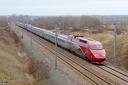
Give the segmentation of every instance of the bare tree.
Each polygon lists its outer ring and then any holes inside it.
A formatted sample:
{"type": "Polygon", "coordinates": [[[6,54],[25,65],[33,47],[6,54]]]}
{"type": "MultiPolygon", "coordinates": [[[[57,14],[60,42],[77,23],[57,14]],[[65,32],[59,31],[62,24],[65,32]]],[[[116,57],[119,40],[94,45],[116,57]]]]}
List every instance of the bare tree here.
{"type": "Polygon", "coordinates": [[[3,28],[8,28],[8,25],[6,17],[2,16],[0,16],[0,27],[3,28]]]}

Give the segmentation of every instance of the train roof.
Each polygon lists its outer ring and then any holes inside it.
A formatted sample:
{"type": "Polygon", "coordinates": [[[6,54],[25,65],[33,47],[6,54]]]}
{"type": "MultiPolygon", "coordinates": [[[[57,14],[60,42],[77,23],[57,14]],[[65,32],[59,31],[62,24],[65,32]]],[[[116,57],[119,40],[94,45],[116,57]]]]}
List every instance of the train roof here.
{"type": "MultiPolygon", "coordinates": [[[[65,38],[69,38],[69,36],[72,37],[77,38],[77,39],[86,41],[90,43],[91,44],[99,43],[102,44],[98,41],[94,40],[93,39],[80,36],[70,35],[62,34],[58,32],[57,33],[58,35],[65,38]]],[[[33,28],[39,29],[44,31],[47,32],[51,33],[55,33],[55,30],[52,31],[44,29],[37,27],[33,26],[33,28]]]]}
{"type": "Polygon", "coordinates": [[[79,37],[77,38],[82,40],[89,41],[96,41],[90,38],[83,37],[79,37]]]}
{"type": "Polygon", "coordinates": [[[78,37],[78,39],[86,41],[91,45],[95,45],[93,44],[97,45],[101,45],[102,44],[98,41],[94,40],[90,38],[78,37]]]}

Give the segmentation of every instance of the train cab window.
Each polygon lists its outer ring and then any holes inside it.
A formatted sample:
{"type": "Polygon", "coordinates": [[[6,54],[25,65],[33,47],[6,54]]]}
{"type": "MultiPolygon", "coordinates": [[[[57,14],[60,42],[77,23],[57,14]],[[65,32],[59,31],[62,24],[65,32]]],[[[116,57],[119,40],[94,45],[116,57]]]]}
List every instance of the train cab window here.
{"type": "Polygon", "coordinates": [[[87,41],[83,40],[80,39],[79,41],[83,43],[87,43],[87,41]]]}
{"type": "Polygon", "coordinates": [[[99,50],[103,49],[103,46],[101,45],[93,45],[89,47],[93,50],[99,50]]]}
{"type": "Polygon", "coordinates": [[[95,49],[97,49],[97,46],[94,45],[89,47],[94,50],[95,49]]]}
{"type": "Polygon", "coordinates": [[[102,45],[98,45],[97,48],[99,49],[103,49],[103,46],[102,45]]]}

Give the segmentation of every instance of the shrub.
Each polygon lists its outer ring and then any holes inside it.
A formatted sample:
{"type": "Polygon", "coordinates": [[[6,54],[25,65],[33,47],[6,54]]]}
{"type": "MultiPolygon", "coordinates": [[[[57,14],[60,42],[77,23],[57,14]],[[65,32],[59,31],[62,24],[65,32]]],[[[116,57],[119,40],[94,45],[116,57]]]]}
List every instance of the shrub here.
{"type": "Polygon", "coordinates": [[[34,59],[30,59],[28,63],[28,66],[29,74],[33,74],[34,73],[36,69],[36,65],[34,59]]]}
{"type": "Polygon", "coordinates": [[[92,28],[91,33],[95,34],[102,33],[105,31],[102,29],[93,29],[92,28]]]}
{"type": "Polygon", "coordinates": [[[72,27],[70,28],[71,32],[75,32],[80,31],[82,30],[80,28],[72,27]]]}

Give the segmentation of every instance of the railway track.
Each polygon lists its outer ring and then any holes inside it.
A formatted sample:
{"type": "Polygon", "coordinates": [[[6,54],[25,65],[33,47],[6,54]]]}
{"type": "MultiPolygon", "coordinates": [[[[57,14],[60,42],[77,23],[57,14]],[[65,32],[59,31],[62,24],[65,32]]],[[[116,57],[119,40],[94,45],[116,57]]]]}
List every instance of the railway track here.
{"type": "Polygon", "coordinates": [[[128,83],[128,74],[124,72],[122,72],[119,70],[117,70],[113,68],[112,67],[107,65],[102,65],[104,66],[98,66],[99,68],[111,74],[112,75],[113,75],[122,80],[128,83]]]}
{"type": "MultiPolygon", "coordinates": [[[[58,48],[59,52],[58,53],[58,57],[63,61],[69,65],[83,75],[90,80],[95,84],[100,84],[104,85],[113,84],[115,85],[124,83],[125,84],[123,85],[128,84],[128,78],[127,74],[123,73],[119,71],[115,74],[113,73],[117,71],[115,70],[112,71],[112,67],[110,71],[109,69],[111,68],[108,66],[95,66],[87,62],[86,62],[82,59],[81,59],[70,53],[61,48],[58,48]],[[111,78],[117,78],[118,81],[112,80],[114,79],[109,78],[104,75],[102,75],[94,71],[90,68],[88,67],[92,67],[92,66],[101,71],[101,72],[105,72],[103,73],[115,76],[111,78]],[[117,74],[120,76],[115,75],[117,74]],[[82,62],[82,63],[79,62],[83,61],[82,62]],[[85,65],[86,64],[88,65],[85,65]],[[119,81],[120,80],[122,81],[119,81]]],[[[39,45],[45,48],[50,51],[50,52],[54,54],[55,53],[53,47],[54,49],[54,45],[51,43],[50,43],[47,41],[35,35],[32,35],[34,41],[38,43],[36,44],[41,44],[39,45]]],[[[29,32],[25,30],[24,29],[24,34],[28,35],[29,36],[30,36],[30,32],[29,32]]]]}
{"type": "Polygon", "coordinates": [[[117,72],[127,77],[128,77],[128,73],[120,70],[119,69],[115,69],[115,68],[109,65],[104,65],[104,66],[117,72]]]}

